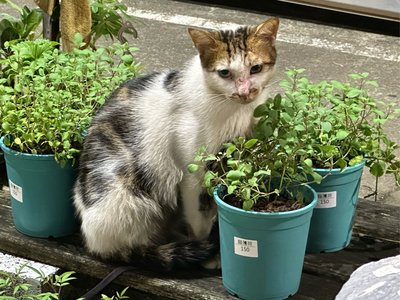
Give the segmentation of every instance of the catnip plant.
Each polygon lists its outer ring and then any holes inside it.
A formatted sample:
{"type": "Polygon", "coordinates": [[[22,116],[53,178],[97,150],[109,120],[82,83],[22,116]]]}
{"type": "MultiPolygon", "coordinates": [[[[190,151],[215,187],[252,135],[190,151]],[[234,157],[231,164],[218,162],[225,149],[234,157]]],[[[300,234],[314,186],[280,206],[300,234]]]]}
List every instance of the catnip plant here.
{"type": "Polygon", "coordinates": [[[63,166],[70,159],[74,160],[79,152],[85,135],[85,131],[89,124],[93,115],[111,93],[122,83],[138,74],[139,66],[135,61],[131,53],[137,50],[125,44],[117,44],[104,48],[100,48],[94,51],[89,49],[75,49],[70,53],[63,52],[56,48],[57,43],[47,40],[37,40],[32,41],[14,42],[6,43],[6,48],[13,52],[6,59],[0,60],[0,64],[5,65],[4,73],[0,80],[0,122],[6,146],[21,152],[35,154],[54,154],[57,161],[63,166]]]}
{"type": "Polygon", "coordinates": [[[278,198],[285,199],[284,210],[295,209],[304,204],[303,195],[297,187],[310,182],[320,182],[322,177],[311,168],[311,162],[303,157],[301,147],[287,148],[280,147],[277,139],[264,141],[253,138],[249,139],[239,137],[223,145],[222,149],[215,155],[207,152],[205,147],[200,148],[192,164],[187,167],[192,174],[200,169],[205,169],[203,184],[211,196],[216,186],[222,186],[224,197],[229,196],[234,197],[236,202],[240,202],[240,207],[246,210],[252,210],[258,201],[272,202],[278,198]]]}
{"type": "Polygon", "coordinates": [[[386,133],[384,125],[388,121],[399,116],[400,111],[394,104],[376,100],[369,92],[369,88],[378,86],[377,82],[368,79],[368,73],[351,74],[348,82],[341,82],[336,80],[313,83],[306,77],[302,75],[304,69],[290,70],[287,73],[288,78],[280,83],[284,90],[279,100],[269,100],[255,110],[255,116],[259,118],[255,133],[256,137],[263,140],[280,139],[279,146],[290,150],[294,143],[301,147],[303,154],[307,156],[311,165],[316,168],[337,168],[344,169],[364,161],[373,176],[380,177],[387,173],[394,175],[396,182],[400,185],[400,159],[395,155],[400,147],[397,143],[390,139],[386,133]],[[282,132],[289,133],[289,139],[283,139],[279,138],[282,132]]]}

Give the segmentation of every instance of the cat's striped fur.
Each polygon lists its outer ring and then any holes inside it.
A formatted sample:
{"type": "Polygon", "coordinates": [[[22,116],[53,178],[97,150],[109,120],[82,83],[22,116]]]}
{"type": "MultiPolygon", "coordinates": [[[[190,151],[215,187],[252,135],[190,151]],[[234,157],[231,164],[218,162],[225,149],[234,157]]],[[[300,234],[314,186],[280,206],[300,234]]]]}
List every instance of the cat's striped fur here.
{"type": "Polygon", "coordinates": [[[205,262],[213,256],[217,249],[214,241],[210,241],[209,236],[215,217],[215,208],[212,201],[204,192],[201,186],[202,173],[188,174],[186,168],[201,145],[206,145],[209,151],[217,151],[225,141],[240,135],[246,135],[251,131],[253,109],[266,99],[266,86],[272,75],[276,59],[275,40],[278,27],[278,19],[272,18],[257,26],[221,31],[209,31],[189,28],[190,35],[199,53],[181,70],[156,73],[128,81],[112,94],[94,118],[88,132],[80,160],[80,169],[74,192],[74,203],[82,223],[81,229],[87,246],[91,252],[104,258],[117,258],[129,263],[139,260],[168,269],[205,262]]]}

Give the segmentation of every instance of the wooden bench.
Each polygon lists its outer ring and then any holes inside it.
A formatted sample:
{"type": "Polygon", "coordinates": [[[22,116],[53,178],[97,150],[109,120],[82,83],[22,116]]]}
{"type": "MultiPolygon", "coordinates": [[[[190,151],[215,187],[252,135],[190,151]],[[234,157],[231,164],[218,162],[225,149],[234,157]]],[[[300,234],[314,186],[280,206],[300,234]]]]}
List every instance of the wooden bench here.
{"type": "MultiPolygon", "coordinates": [[[[363,264],[399,254],[400,250],[400,207],[392,206],[365,200],[360,200],[358,207],[353,236],[351,244],[347,249],[334,253],[306,254],[300,290],[290,299],[334,299],[343,284],[354,270],[363,264]]],[[[6,253],[55,266],[65,270],[73,270],[77,272],[80,279],[74,289],[78,291],[86,290],[94,285],[116,266],[102,262],[88,254],[83,247],[79,234],[59,239],[43,239],[31,238],[17,232],[13,225],[8,190],[6,186],[0,193],[0,251],[6,253]],[[81,290],[77,285],[83,285],[81,290]]],[[[212,273],[201,270],[197,270],[190,272],[183,272],[167,277],[140,271],[127,273],[116,279],[117,289],[129,286],[134,299],[150,299],[199,300],[204,299],[215,300],[235,299],[224,290],[219,272],[212,273]]],[[[65,299],[75,299],[78,295],[65,297],[65,299]]]]}

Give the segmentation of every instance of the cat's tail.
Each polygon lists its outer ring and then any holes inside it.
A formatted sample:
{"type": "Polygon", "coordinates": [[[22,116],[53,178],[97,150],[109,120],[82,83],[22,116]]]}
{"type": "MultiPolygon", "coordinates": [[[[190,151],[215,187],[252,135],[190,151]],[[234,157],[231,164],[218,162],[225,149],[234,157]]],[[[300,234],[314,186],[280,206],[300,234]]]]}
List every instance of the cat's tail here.
{"type": "Polygon", "coordinates": [[[136,250],[130,258],[132,265],[138,265],[138,264],[146,269],[153,269],[167,273],[173,271],[192,268],[198,266],[204,267],[210,269],[220,268],[212,265],[219,264],[219,253],[220,249],[219,238],[219,227],[217,221],[213,226],[208,238],[203,240],[188,240],[176,241],[161,245],[155,245],[138,252],[136,250]]]}
{"type": "MultiPolygon", "coordinates": [[[[159,270],[161,269],[165,272],[191,268],[195,266],[204,266],[205,263],[213,259],[219,252],[219,244],[208,240],[203,240],[201,241],[193,240],[191,241],[175,242],[147,249],[145,254],[143,254],[141,260],[139,257],[140,264],[146,264],[147,268],[155,268],[159,270]]],[[[132,263],[138,262],[137,258],[133,258],[132,263]]]]}

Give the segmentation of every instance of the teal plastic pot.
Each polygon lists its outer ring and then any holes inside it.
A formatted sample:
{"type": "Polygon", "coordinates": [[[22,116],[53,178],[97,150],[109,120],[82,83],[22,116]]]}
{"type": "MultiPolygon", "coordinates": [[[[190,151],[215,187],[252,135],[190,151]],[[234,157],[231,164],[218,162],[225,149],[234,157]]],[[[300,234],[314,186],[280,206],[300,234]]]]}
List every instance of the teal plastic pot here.
{"type": "Polygon", "coordinates": [[[3,138],[0,141],[0,146],[4,153],[8,178],[10,187],[12,214],[14,223],[17,230],[24,234],[34,237],[59,237],[68,235],[76,231],[79,227],[74,211],[72,200],[72,190],[76,172],[69,164],[62,169],[55,160],[53,155],[36,155],[21,153],[13,150],[4,145],[3,138]]]}
{"type": "Polygon", "coordinates": [[[308,253],[333,252],[341,250],[348,246],[352,237],[352,231],[357,204],[362,173],[365,162],[346,168],[342,173],[340,169],[316,169],[314,170],[322,176],[328,176],[322,180],[321,184],[311,184],[317,193],[318,197],[318,202],[315,208],[311,222],[310,231],[306,250],[308,253]]]}
{"type": "Polygon", "coordinates": [[[253,300],[264,299],[285,299],[298,291],[302,272],[306,245],[312,212],[317,200],[315,191],[307,186],[302,186],[303,193],[310,202],[307,206],[298,210],[286,212],[266,213],[247,211],[233,207],[220,199],[220,188],[214,190],[214,198],[218,207],[218,212],[220,236],[220,248],[223,285],[228,292],[241,298],[253,300]]]}

